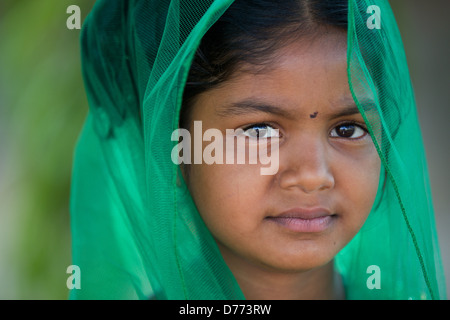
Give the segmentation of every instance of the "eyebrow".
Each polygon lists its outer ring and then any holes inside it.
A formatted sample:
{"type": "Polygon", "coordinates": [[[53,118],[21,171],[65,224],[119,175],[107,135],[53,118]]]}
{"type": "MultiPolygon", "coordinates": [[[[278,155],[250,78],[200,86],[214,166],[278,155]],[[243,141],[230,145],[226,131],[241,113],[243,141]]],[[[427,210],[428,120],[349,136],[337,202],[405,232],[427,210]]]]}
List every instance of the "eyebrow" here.
{"type": "MultiPolygon", "coordinates": [[[[266,102],[260,101],[256,99],[247,99],[240,101],[231,103],[220,107],[216,110],[216,114],[221,117],[227,117],[244,115],[256,112],[266,113],[283,117],[289,119],[295,118],[295,114],[290,111],[271,104],[266,102]]],[[[331,118],[337,118],[357,114],[361,114],[355,102],[351,99],[344,103],[345,107],[330,115],[331,118]]],[[[376,108],[376,105],[374,101],[370,99],[365,99],[360,101],[361,104],[366,112],[376,108]]]]}
{"type": "Polygon", "coordinates": [[[338,112],[332,114],[331,118],[338,118],[352,115],[360,113],[358,108],[357,108],[356,104],[353,103],[348,105],[347,106],[338,112]]]}
{"type": "Polygon", "coordinates": [[[236,102],[222,106],[216,112],[219,116],[223,117],[236,116],[248,114],[254,112],[261,112],[275,115],[280,116],[287,118],[292,118],[294,115],[289,111],[273,105],[253,99],[249,99],[237,102],[236,102]]]}
{"type": "MultiPolygon", "coordinates": [[[[332,115],[333,118],[335,118],[352,115],[355,114],[359,114],[360,112],[354,100],[352,99],[343,104],[347,105],[345,106],[347,107],[343,109],[335,114],[332,115]]],[[[364,98],[358,101],[359,103],[362,107],[365,113],[369,111],[376,110],[377,108],[375,101],[369,98],[364,98]]]]}

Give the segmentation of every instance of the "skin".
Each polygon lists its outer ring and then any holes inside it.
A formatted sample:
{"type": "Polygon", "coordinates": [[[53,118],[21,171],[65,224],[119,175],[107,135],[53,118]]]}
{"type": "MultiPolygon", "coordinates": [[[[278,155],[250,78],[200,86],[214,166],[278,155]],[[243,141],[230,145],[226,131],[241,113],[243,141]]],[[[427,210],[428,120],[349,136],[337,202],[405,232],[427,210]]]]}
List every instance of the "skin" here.
{"type": "Polygon", "coordinates": [[[278,143],[279,166],[277,174],[265,176],[260,174],[260,164],[197,164],[189,166],[188,187],[203,219],[216,240],[225,261],[235,276],[247,299],[336,299],[344,297],[343,289],[333,267],[333,258],[355,235],[363,225],[373,205],[379,181],[380,161],[369,134],[364,130],[365,126],[362,116],[358,113],[337,116],[352,106],[353,102],[348,85],[346,69],[346,32],[333,30],[310,39],[298,40],[278,50],[271,61],[270,67],[262,72],[252,73],[238,70],[233,77],[220,86],[198,95],[192,109],[191,119],[202,121],[203,131],[215,127],[225,135],[227,129],[244,128],[250,146],[259,142],[253,136],[257,127],[261,136],[265,132],[260,124],[249,131],[249,126],[262,123],[280,131],[278,136],[272,136],[278,143]],[[278,223],[271,218],[293,208],[307,208],[320,207],[328,210],[331,217],[325,229],[318,232],[296,232],[278,223]],[[269,105],[275,107],[264,111],[253,108],[229,109],[229,105],[251,100],[254,105],[269,105]],[[351,136],[342,136],[342,125],[351,122],[355,131],[351,136]]]}

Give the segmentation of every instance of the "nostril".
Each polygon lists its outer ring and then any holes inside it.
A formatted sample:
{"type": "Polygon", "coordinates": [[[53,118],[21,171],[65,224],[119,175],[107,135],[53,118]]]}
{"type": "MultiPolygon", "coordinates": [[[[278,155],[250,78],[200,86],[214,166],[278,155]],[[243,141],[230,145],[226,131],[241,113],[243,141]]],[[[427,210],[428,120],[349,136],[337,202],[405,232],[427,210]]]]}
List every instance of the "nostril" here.
{"type": "Polygon", "coordinates": [[[281,172],[279,176],[279,184],[281,188],[286,189],[299,189],[308,194],[311,193],[322,191],[333,188],[335,183],[333,175],[327,170],[307,170],[306,168],[300,169],[302,168],[296,170],[292,169],[281,172]]]}

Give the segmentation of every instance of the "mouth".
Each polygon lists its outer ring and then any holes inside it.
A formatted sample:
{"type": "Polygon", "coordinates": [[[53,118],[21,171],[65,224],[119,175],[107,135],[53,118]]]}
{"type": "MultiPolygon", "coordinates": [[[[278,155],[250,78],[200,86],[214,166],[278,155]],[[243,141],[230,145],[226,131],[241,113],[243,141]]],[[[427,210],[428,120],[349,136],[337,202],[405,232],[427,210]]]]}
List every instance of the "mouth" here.
{"type": "Polygon", "coordinates": [[[316,208],[296,208],[288,210],[277,215],[265,217],[265,219],[274,223],[281,227],[297,233],[317,233],[322,232],[330,228],[334,223],[338,215],[331,213],[327,208],[314,207],[316,208]]]}

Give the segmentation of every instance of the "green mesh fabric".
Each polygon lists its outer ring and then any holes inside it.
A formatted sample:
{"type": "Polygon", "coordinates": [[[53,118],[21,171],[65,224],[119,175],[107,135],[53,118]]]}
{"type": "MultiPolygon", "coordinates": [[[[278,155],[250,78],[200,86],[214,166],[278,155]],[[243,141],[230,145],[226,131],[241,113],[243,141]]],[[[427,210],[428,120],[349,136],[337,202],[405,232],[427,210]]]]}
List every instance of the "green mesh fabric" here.
{"type": "MultiPolygon", "coordinates": [[[[76,299],[243,299],[244,295],[224,261],[213,238],[201,218],[176,165],[171,160],[171,151],[177,142],[171,141],[171,134],[178,126],[183,89],[194,53],[205,33],[226,10],[233,0],[176,0],[168,1],[122,0],[112,1],[98,0],[84,24],[81,41],[83,72],[90,110],[76,149],[73,170],[71,210],[73,261],[81,269],[81,289],[72,289],[69,297],[76,299]]],[[[388,2],[350,0],[348,19],[348,81],[355,101],[366,122],[382,162],[382,175],[375,203],[367,221],[358,234],[336,257],[336,267],[343,277],[347,299],[444,299],[445,295],[425,157],[410,79],[400,36],[388,2]],[[378,290],[369,290],[366,284],[369,265],[378,265],[382,273],[382,287],[378,290]],[[381,29],[367,27],[367,7],[377,5],[381,12],[381,29]],[[365,105],[364,100],[369,95],[376,105],[365,105]]]]}
{"type": "Polygon", "coordinates": [[[438,243],[434,225],[434,216],[430,192],[425,155],[417,115],[414,97],[401,38],[393,14],[387,1],[349,1],[348,51],[348,76],[351,92],[367,124],[383,165],[385,180],[379,183],[385,186],[379,190],[374,206],[368,220],[356,237],[340,254],[339,260],[346,283],[349,298],[413,299],[436,299],[444,297],[445,293],[442,287],[442,268],[438,254],[438,243]],[[379,290],[368,290],[360,285],[364,272],[361,268],[372,264],[377,265],[383,273],[383,281],[389,284],[379,290]],[[375,4],[380,8],[381,18],[380,29],[367,27],[367,8],[375,4]],[[365,106],[363,100],[368,96],[376,101],[376,110],[371,106],[365,106]]]}

